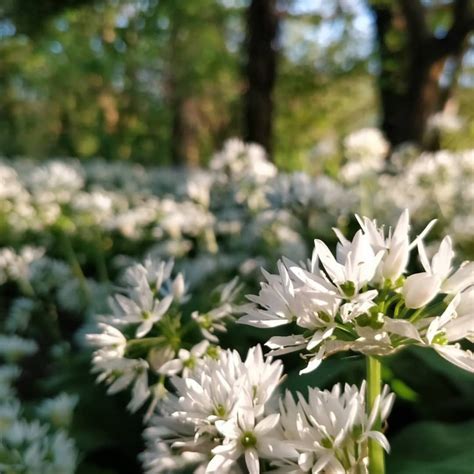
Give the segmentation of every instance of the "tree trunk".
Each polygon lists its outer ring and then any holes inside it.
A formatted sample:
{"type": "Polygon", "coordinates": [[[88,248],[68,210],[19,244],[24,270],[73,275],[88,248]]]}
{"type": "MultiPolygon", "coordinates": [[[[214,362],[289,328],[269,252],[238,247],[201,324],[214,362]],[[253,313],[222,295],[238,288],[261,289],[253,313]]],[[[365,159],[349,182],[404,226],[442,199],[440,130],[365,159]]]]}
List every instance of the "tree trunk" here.
{"type": "Polygon", "coordinates": [[[399,0],[395,2],[374,2],[372,6],[376,19],[378,49],[380,60],[380,71],[378,79],[382,116],[382,128],[386,136],[393,146],[406,142],[412,142],[431,148],[434,146],[425,141],[429,117],[442,109],[444,92],[440,84],[440,78],[448,58],[459,53],[472,26],[472,18],[469,14],[469,4],[463,0],[458,0],[454,5],[454,18],[453,25],[444,38],[435,38],[428,30],[426,22],[426,12],[419,0],[399,0]]]}
{"type": "Polygon", "coordinates": [[[248,53],[246,70],[247,86],[245,97],[245,140],[261,144],[270,155],[272,148],[273,91],[275,82],[277,57],[276,48],[276,40],[278,29],[278,19],[276,7],[276,0],[252,0],[247,12],[247,49],[248,53]]]}
{"type": "Polygon", "coordinates": [[[193,100],[188,91],[187,83],[188,79],[183,71],[183,66],[180,62],[183,40],[179,38],[183,28],[183,20],[181,12],[177,7],[180,2],[176,2],[175,8],[171,8],[169,13],[170,25],[170,34],[168,48],[168,68],[166,82],[166,93],[172,115],[170,126],[170,149],[171,161],[173,166],[190,168],[199,166],[199,152],[198,139],[193,122],[193,111],[192,106],[193,100]]]}

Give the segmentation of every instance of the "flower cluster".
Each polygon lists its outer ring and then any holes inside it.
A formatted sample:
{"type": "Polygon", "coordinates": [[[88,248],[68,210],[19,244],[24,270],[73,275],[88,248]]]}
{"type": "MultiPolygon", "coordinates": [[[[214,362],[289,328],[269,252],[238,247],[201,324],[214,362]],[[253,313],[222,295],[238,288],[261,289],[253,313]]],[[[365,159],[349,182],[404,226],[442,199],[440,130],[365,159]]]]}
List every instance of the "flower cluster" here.
{"type": "Polygon", "coordinates": [[[8,343],[8,336],[2,336],[0,358],[6,358],[7,363],[0,366],[0,472],[13,473],[35,474],[39,472],[46,474],[74,474],[78,463],[78,454],[74,441],[69,437],[68,432],[74,408],[77,402],[77,397],[62,393],[58,397],[44,400],[33,412],[22,403],[16,392],[14,386],[21,373],[20,365],[16,365],[23,358],[36,352],[37,348],[33,341],[12,337],[8,343]],[[26,416],[26,412],[36,417],[26,416]]]}
{"type": "Polygon", "coordinates": [[[357,217],[360,228],[351,242],[336,229],[339,240],[336,258],[322,241],[316,240],[311,261],[298,265],[285,258],[278,263],[279,274],[264,273],[265,279],[258,296],[249,296],[251,303],[239,322],[262,328],[275,327],[295,322],[300,331],[297,335],[272,337],[267,344],[275,355],[304,349],[308,364],[302,373],[314,370],[324,358],[335,352],[351,350],[370,355],[384,356],[410,344],[433,347],[444,358],[464,369],[474,372],[474,355],[468,350],[463,350],[457,342],[464,338],[473,339],[472,286],[474,282],[474,263],[466,262],[454,271],[452,264],[454,255],[451,238],[445,237],[430,262],[422,241],[432,224],[411,242],[409,235],[409,216],[406,210],[400,217],[395,229],[386,231],[371,219],[357,217]],[[410,252],[416,247],[424,272],[406,275],[410,252]]]}
{"type": "Polygon", "coordinates": [[[341,177],[345,182],[354,184],[369,175],[383,170],[385,159],[389,151],[389,144],[378,129],[372,128],[365,128],[352,133],[344,139],[344,151],[347,161],[341,169],[341,177]]]}
{"type": "MultiPolygon", "coordinates": [[[[473,342],[474,266],[463,259],[472,257],[472,207],[473,151],[421,153],[412,146],[398,149],[387,166],[386,143],[380,133],[369,129],[352,134],[343,142],[344,156],[340,169],[331,168],[331,176],[279,172],[258,146],[231,139],[211,160],[209,168],[189,171],[92,160],[82,163],[72,159],[37,162],[28,159],[0,160],[0,301],[0,359],[7,364],[0,368],[0,422],[1,436],[0,471],[13,451],[18,458],[13,472],[23,469],[20,459],[51,472],[73,472],[78,454],[67,432],[76,396],[64,395],[32,406],[16,395],[9,380],[24,371],[28,383],[39,366],[34,354],[41,349],[41,388],[62,383],[64,376],[83,377],[75,371],[84,350],[84,333],[95,347],[92,369],[112,393],[131,388],[130,410],[136,411],[148,403],[146,419],[157,413],[146,432],[148,447],[142,458],[148,472],[167,472],[193,463],[203,471],[272,470],[276,472],[366,472],[368,443],[388,447],[380,421],[386,417],[393,398],[384,391],[376,408],[371,397],[365,401],[366,387],[335,387],[330,393],[313,387],[306,395],[286,393],[279,401],[278,382],[283,374],[280,362],[263,359],[260,347],[252,348],[245,359],[226,349],[233,339],[224,335],[238,315],[245,314],[240,322],[263,328],[287,325],[292,331],[269,340],[270,357],[299,350],[307,363],[302,372],[311,371],[334,352],[350,350],[379,358],[410,345],[430,347],[454,364],[473,372],[473,358],[468,341],[473,342]],[[255,288],[260,267],[268,268],[260,288],[245,307],[237,304],[243,286],[255,288]],[[354,212],[376,216],[380,221],[393,222],[406,207],[395,228],[386,230],[370,219],[350,216],[354,212]],[[210,416],[199,403],[221,396],[223,409],[210,416]],[[254,390],[267,390],[264,403],[256,403],[254,390]],[[264,382],[252,378],[264,376],[258,367],[274,375],[264,382]],[[359,228],[352,241],[346,238],[358,223],[359,228]],[[425,231],[420,225],[438,217],[425,231]],[[320,239],[310,248],[315,233],[320,239]]],[[[239,351],[250,336],[238,326],[229,336],[239,334],[239,351]]]]}
{"type": "Polygon", "coordinates": [[[278,472],[312,473],[327,472],[363,472],[367,463],[367,440],[371,437],[388,450],[388,442],[382,433],[373,429],[376,417],[386,420],[394,398],[386,388],[376,402],[371,412],[367,413],[364,383],[361,388],[346,385],[343,390],[338,384],[330,392],[310,388],[307,400],[298,392],[296,402],[289,392],[278,401],[277,389],[282,377],[283,369],[281,362],[263,357],[260,345],[250,349],[244,361],[236,351],[222,350],[213,357],[207,355],[203,364],[182,377],[173,377],[171,381],[175,392],[162,401],[157,414],[145,432],[148,448],[141,456],[147,474],[156,474],[179,469],[189,464],[199,467],[199,472],[214,473],[234,472],[241,461],[250,473],[275,472],[272,468],[279,467],[278,472]]]}
{"type": "Polygon", "coordinates": [[[131,411],[136,411],[151,397],[150,411],[166,391],[164,384],[165,377],[187,371],[201,363],[202,357],[214,351],[212,343],[219,342],[215,332],[226,332],[226,322],[232,320],[237,307],[233,304],[240,288],[236,279],[220,287],[217,292],[218,305],[205,313],[194,311],[190,314],[182,311],[188,299],[187,288],[182,272],[172,277],[174,262],[148,258],[141,264],[135,264],[127,268],[123,278],[125,286],[122,292],[115,295],[109,302],[113,314],[101,317],[98,325],[100,332],[86,336],[90,343],[98,347],[93,356],[93,371],[98,374],[98,382],[104,381],[109,385],[108,394],[114,394],[132,385],[132,398],[128,406],[131,411]],[[187,349],[186,333],[193,329],[199,330],[203,340],[187,349]]]}

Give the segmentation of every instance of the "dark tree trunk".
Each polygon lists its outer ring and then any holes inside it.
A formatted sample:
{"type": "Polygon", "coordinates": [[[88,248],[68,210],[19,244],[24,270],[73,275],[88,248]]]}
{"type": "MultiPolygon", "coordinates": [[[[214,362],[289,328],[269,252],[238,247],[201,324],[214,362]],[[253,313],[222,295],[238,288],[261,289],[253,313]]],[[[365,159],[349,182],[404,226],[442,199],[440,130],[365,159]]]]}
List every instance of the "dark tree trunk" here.
{"type": "Polygon", "coordinates": [[[178,96],[173,98],[172,104],[173,116],[171,135],[171,155],[173,165],[177,166],[193,168],[199,166],[199,151],[197,143],[197,134],[191,119],[194,113],[192,100],[189,98],[182,98],[178,96]]]}
{"type": "Polygon", "coordinates": [[[276,41],[278,29],[278,18],[276,6],[276,0],[252,0],[247,13],[247,50],[248,54],[246,70],[247,86],[245,97],[245,140],[261,144],[270,155],[272,148],[273,91],[275,82],[277,57],[276,46],[276,41]]]}
{"type": "Polygon", "coordinates": [[[444,93],[439,80],[448,57],[459,55],[466,39],[474,24],[474,18],[468,0],[456,0],[453,7],[453,24],[444,38],[436,38],[429,31],[426,21],[426,12],[419,0],[398,0],[390,3],[374,1],[372,6],[376,19],[377,39],[380,61],[380,71],[378,79],[382,113],[382,129],[393,146],[409,141],[432,148],[433,144],[425,143],[428,120],[431,115],[441,110],[444,105],[444,93]]]}
{"type": "Polygon", "coordinates": [[[166,86],[167,96],[171,110],[170,151],[172,165],[179,167],[197,167],[199,164],[199,153],[196,134],[192,123],[192,99],[187,92],[186,83],[187,79],[179,68],[179,62],[174,58],[179,58],[181,47],[180,32],[182,25],[179,9],[175,8],[171,10],[170,19],[170,27],[169,50],[168,66],[166,86]]]}

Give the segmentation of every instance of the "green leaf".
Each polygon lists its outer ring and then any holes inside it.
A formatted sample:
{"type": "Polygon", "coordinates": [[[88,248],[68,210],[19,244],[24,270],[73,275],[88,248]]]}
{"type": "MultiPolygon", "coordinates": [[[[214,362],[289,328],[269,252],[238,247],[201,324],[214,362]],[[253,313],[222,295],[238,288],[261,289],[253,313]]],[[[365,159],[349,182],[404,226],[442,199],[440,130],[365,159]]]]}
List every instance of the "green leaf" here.
{"type": "Polygon", "coordinates": [[[353,383],[360,384],[360,381],[363,376],[365,367],[365,358],[358,356],[345,356],[339,357],[332,357],[326,360],[314,371],[308,374],[300,375],[299,371],[305,367],[305,362],[300,360],[297,368],[288,371],[288,375],[283,384],[282,389],[288,389],[293,392],[299,391],[306,395],[308,387],[330,388],[334,383],[353,383]]]}
{"type": "Polygon", "coordinates": [[[455,424],[445,424],[434,422],[424,422],[411,425],[398,434],[391,442],[392,452],[387,459],[387,474],[472,474],[474,466],[474,421],[455,424]]]}

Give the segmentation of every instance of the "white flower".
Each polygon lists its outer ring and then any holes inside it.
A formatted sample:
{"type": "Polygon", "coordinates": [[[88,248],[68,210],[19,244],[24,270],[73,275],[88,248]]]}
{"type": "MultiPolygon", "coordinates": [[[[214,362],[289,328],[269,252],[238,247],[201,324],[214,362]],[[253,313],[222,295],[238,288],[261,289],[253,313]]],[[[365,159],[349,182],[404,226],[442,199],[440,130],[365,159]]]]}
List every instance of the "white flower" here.
{"type": "Polygon", "coordinates": [[[464,350],[457,344],[448,344],[467,337],[472,338],[474,323],[474,314],[472,308],[470,314],[461,317],[457,317],[456,311],[462,296],[458,294],[449,304],[441,316],[435,318],[430,322],[425,335],[426,343],[431,346],[445,359],[461,368],[470,372],[474,373],[474,354],[468,350],[464,350]]]}
{"type": "Polygon", "coordinates": [[[424,273],[419,273],[408,276],[403,287],[403,292],[406,308],[417,309],[423,307],[433,299],[439,292],[441,283],[438,276],[423,272],[424,273]]]}
{"type": "Polygon", "coordinates": [[[103,323],[98,323],[98,327],[103,331],[97,334],[87,334],[86,338],[92,345],[100,347],[108,353],[109,357],[122,357],[124,354],[127,342],[125,337],[120,330],[110,325],[103,323]]]}
{"type": "Polygon", "coordinates": [[[255,304],[247,307],[247,314],[239,319],[239,323],[251,325],[251,326],[268,328],[287,324],[296,319],[302,308],[300,299],[297,294],[294,284],[291,279],[287,269],[283,262],[279,260],[278,265],[279,275],[273,275],[262,269],[262,272],[267,282],[260,282],[261,287],[258,296],[248,295],[247,298],[255,304]]]}
{"type": "Polygon", "coordinates": [[[443,282],[442,287],[442,291],[451,294],[455,294],[462,291],[470,286],[474,285],[474,262],[464,262],[458,270],[443,282]]]}
{"type": "MultiPolygon", "coordinates": [[[[357,215],[361,228],[350,242],[335,228],[339,241],[335,258],[323,241],[316,240],[311,261],[297,265],[284,257],[278,263],[279,275],[264,274],[267,282],[261,284],[259,296],[247,296],[254,303],[243,308],[247,313],[239,322],[262,328],[274,327],[292,322],[302,329],[299,334],[272,337],[266,344],[271,350],[271,355],[280,355],[295,351],[305,351],[302,357],[308,364],[300,373],[306,373],[316,369],[325,358],[336,352],[351,350],[370,355],[385,356],[409,344],[422,344],[431,346],[431,341],[422,343],[426,329],[441,301],[428,305],[439,293],[452,294],[464,290],[474,283],[471,263],[466,263],[450,277],[453,252],[450,238],[446,237],[429,263],[422,240],[433,225],[433,220],[410,244],[408,232],[409,216],[406,210],[400,217],[393,233],[390,229],[386,238],[383,228],[378,228],[376,222],[357,215]],[[410,249],[417,245],[425,272],[402,278],[407,266],[410,249]]],[[[467,291],[459,318],[444,325],[452,338],[448,342],[472,337],[472,332],[466,329],[471,322],[466,313],[467,291]]],[[[452,359],[464,359],[457,364],[465,368],[470,366],[470,354],[461,351],[457,345],[443,345],[439,352],[452,359]]]]}
{"type": "MultiPolygon", "coordinates": [[[[466,294],[459,294],[452,299],[440,316],[424,318],[417,322],[410,322],[409,320],[385,318],[383,329],[389,333],[401,336],[407,340],[405,343],[414,343],[423,347],[431,347],[444,358],[453,364],[467,371],[474,372],[474,354],[469,350],[464,350],[456,342],[465,338],[469,340],[473,338],[474,324],[474,315],[471,306],[466,314],[460,313],[459,309],[462,298],[473,298],[466,291],[466,294]]],[[[390,344],[390,339],[382,344],[390,344]]]]}
{"type": "Polygon", "coordinates": [[[77,405],[78,400],[78,396],[65,393],[58,394],[58,396],[42,401],[37,410],[39,416],[49,421],[58,428],[63,427],[67,428],[70,424],[75,406],[77,405]]]}
{"type": "Polygon", "coordinates": [[[12,425],[2,435],[2,463],[0,467],[3,472],[21,472],[28,473],[33,472],[50,473],[73,474],[76,470],[78,462],[78,453],[72,439],[68,438],[64,432],[60,431],[50,433],[47,425],[42,425],[36,420],[28,423],[25,419],[14,420],[12,425]]]}
{"type": "Polygon", "coordinates": [[[250,349],[245,362],[242,361],[238,353],[234,351],[221,351],[216,360],[207,357],[202,365],[195,371],[184,378],[172,377],[172,382],[180,396],[178,402],[179,409],[174,410],[176,415],[199,426],[204,426],[214,422],[219,419],[227,419],[232,416],[239,404],[241,394],[249,393],[257,413],[261,413],[264,407],[280,382],[282,371],[282,365],[280,361],[274,361],[270,358],[265,360],[259,346],[250,349]]]}
{"type": "Polygon", "coordinates": [[[201,361],[200,359],[204,356],[209,346],[209,341],[205,340],[197,344],[189,351],[185,349],[180,349],[178,352],[178,358],[167,361],[159,367],[158,372],[165,375],[173,375],[183,371],[184,378],[188,375],[190,371],[194,370],[201,361]]]}
{"type": "Polygon", "coordinates": [[[107,391],[108,394],[114,394],[126,388],[133,383],[132,394],[132,398],[128,406],[132,412],[136,411],[146,400],[150,394],[148,386],[148,364],[144,359],[108,358],[102,351],[98,351],[94,354],[93,361],[93,372],[100,372],[96,382],[105,382],[110,385],[107,391]]]}
{"type": "Polygon", "coordinates": [[[15,362],[20,359],[24,357],[30,356],[38,351],[38,347],[37,343],[33,340],[25,339],[15,335],[0,335],[0,356],[5,357],[8,361],[15,362]]]}
{"type": "MultiPolygon", "coordinates": [[[[405,272],[409,259],[410,250],[420,241],[426,236],[436,222],[435,220],[431,221],[412,243],[410,243],[409,236],[409,212],[406,208],[400,216],[394,230],[390,228],[386,238],[383,227],[377,229],[377,222],[366,217],[362,217],[356,216],[360,226],[364,233],[368,238],[375,252],[386,250],[379,268],[378,274],[385,279],[395,281],[405,272]]],[[[348,241],[343,237],[339,231],[335,229],[341,243],[338,245],[346,246],[348,241]]]]}
{"type": "Polygon", "coordinates": [[[234,303],[241,290],[242,286],[239,282],[238,276],[233,279],[227,283],[218,287],[216,290],[219,296],[219,301],[216,307],[206,313],[202,314],[195,310],[191,315],[193,320],[198,324],[202,334],[206,339],[214,343],[218,343],[219,339],[214,332],[227,332],[226,321],[231,319],[235,313],[241,312],[241,309],[234,303]]]}
{"type": "MultiPolygon", "coordinates": [[[[273,397],[280,382],[283,368],[280,361],[273,362],[271,358],[264,359],[262,349],[258,346],[250,349],[244,362],[236,351],[220,351],[215,358],[205,357],[199,365],[185,377],[172,377],[171,381],[176,390],[176,396],[169,394],[159,405],[160,416],[155,417],[152,421],[154,429],[155,444],[164,441],[172,448],[171,458],[175,449],[184,454],[197,453],[211,454],[211,450],[220,446],[208,467],[209,472],[228,472],[236,460],[245,450],[240,451],[241,443],[234,440],[231,434],[241,430],[243,435],[248,431],[258,435],[258,444],[250,446],[252,439],[248,439],[249,449],[255,449],[246,456],[251,458],[253,469],[258,462],[255,453],[270,455],[271,450],[277,448],[268,445],[265,428],[271,420],[271,428],[277,425],[279,417],[265,418],[266,412],[272,404],[273,397]]],[[[147,455],[148,465],[153,465],[152,459],[147,455]]]]}
{"type": "Polygon", "coordinates": [[[161,372],[161,368],[170,361],[174,359],[175,355],[175,350],[169,345],[154,347],[149,351],[148,356],[148,360],[152,369],[159,374],[161,372]]]}
{"type": "Polygon", "coordinates": [[[383,257],[385,251],[374,252],[369,239],[362,231],[358,231],[355,235],[353,241],[338,249],[337,259],[333,256],[327,246],[321,240],[315,239],[315,254],[319,259],[332,282],[340,289],[342,296],[351,297],[359,293],[363,287],[371,281],[375,275],[377,268],[383,257]]]}
{"type": "Polygon", "coordinates": [[[151,329],[155,323],[159,321],[169,308],[173,300],[173,295],[167,295],[160,301],[151,290],[146,282],[142,280],[130,293],[131,298],[120,295],[115,295],[115,301],[112,300],[111,304],[114,310],[115,317],[113,321],[119,324],[140,323],[136,330],[136,337],[140,338],[146,335],[151,329]]]}
{"type": "MultiPolygon", "coordinates": [[[[157,433],[157,430],[154,426],[145,430],[144,435],[146,442],[146,451],[140,454],[140,458],[142,462],[145,474],[167,474],[171,472],[182,470],[191,465],[205,465],[207,455],[199,452],[193,452],[189,451],[182,453],[173,453],[168,444],[162,441],[160,437],[161,433],[157,433]]],[[[201,472],[197,470],[193,472],[201,472]]]]}
{"type": "Polygon", "coordinates": [[[442,283],[448,276],[451,270],[451,262],[454,254],[450,237],[445,237],[441,243],[438,252],[433,256],[431,265],[427,257],[425,249],[422,241],[418,241],[418,250],[421,262],[426,272],[410,275],[406,280],[403,287],[403,295],[405,299],[405,305],[409,308],[416,309],[420,308],[428,303],[439,293],[442,283]]]}
{"type": "Polygon", "coordinates": [[[266,404],[270,401],[282,379],[283,367],[280,361],[273,361],[272,357],[264,357],[262,349],[260,345],[250,348],[244,361],[245,371],[245,387],[248,392],[256,415],[262,415],[266,404]]]}
{"type": "Polygon", "coordinates": [[[222,443],[211,451],[214,455],[207,467],[206,473],[218,473],[226,471],[243,454],[249,474],[260,474],[259,455],[268,458],[284,456],[291,457],[296,457],[296,451],[282,441],[275,438],[276,429],[279,422],[279,414],[270,414],[257,423],[252,407],[244,407],[238,412],[237,417],[227,421],[216,421],[217,430],[225,437],[222,443]]]}
{"type": "MultiPolygon", "coordinates": [[[[345,385],[343,392],[338,384],[330,391],[324,391],[317,388],[309,388],[308,401],[298,392],[296,403],[288,391],[280,403],[281,425],[286,443],[295,448],[299,454],[298,459],[298,466],[304,472],[320,473],[325,472],[344,473],[357,471],[352,469],[364,466],[367,453],[367,440],[372,437],[388,451],[389,446],[385,437],[381,432],[372,430],[377,417],[384,421],[390,412],[394,397],[385,386],[381,395],[376,400],[371,412],[367,413],[365,394],[365,382],[359,390],[356,386],[345,385]]],[[[285,460],[283,456],[276,464],[280,466],[294,466],[294,460],[290,458],[285,460]]]]}

